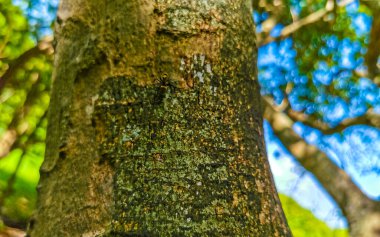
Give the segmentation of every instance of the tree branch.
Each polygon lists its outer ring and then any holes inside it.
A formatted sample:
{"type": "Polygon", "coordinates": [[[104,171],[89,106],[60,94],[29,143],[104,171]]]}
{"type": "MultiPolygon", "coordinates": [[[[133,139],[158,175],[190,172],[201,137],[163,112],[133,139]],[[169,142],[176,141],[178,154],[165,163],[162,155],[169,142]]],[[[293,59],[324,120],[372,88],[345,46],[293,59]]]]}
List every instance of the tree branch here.
{"type": "MultiPolygon", "coordinates": [[[[24,159],[24,156],[26,152],[27,147],[26,147],[30,140],[36,136],[37,129],[42,126],[42,124],[47,114],[47,110],[46,110],[39,120],[39,121],[34,130],[28,137],[25,142],[21,142],[20,140],[12,144],[11,149],[21,148],[22,152],[18,161],[16,167],[13,172],[8,179],[7,182],[5,189],[2,192],[0,196],[0,221],[3,220],[6,225],[11,227],[15,227],[25,229],[26,225],[23,221],[17,222],[11,220],[5,216],[1,209],[4,205],[7,198],[12,195],[14,191],[14,187],[17,177],[17,175],[24,159]]],[[[0,232],[0,236],[2,236],[1,234],[0,232]]]]}
{"type": "Polygon", "coordinates": [[[7,237],[25,237],[26,232],[25,232],[22,230],[14,228],[8,227],[3,228],[5,229],[0,230],[0,236],[7,237]]]}
{"type": "Polygon", "coordinates": [[[307,115],[304,113],[295,111],[290,108],[289,104],[285,98],[284,101],[280,106],[274,106],[273,100],[267,96],[262,96],[263,100],[272,105],[272,108],[276,111],[285,113],[288,117],[294,121],[301,122],[306,125],[313,128],[320,130],[323,134],[328,135],[341,132],[345,129],[351,126],[358,125],[367,125],[375,127],[380,129],[380,115],[374,112],[371,107],[366,113],[361,116],[353,118],[349,118],[344,120],[338,125],[332,128],[328,124],[323,122],[317,118],[313,116],[307,115]]]}
{"type": "Polygon", "coordinates": [[[284,111],[291,119],[302,123],[310,127],[320,130],[323,134],[328,135],[341,132],[345,129],[351,126],[358,125],[367,125],[372,126],[378,128],[380,127],[380,115],[373,112],[373,109],[371,108],[363,115],[358,117],[345,119],[338,125],[334,127],[331,127],[327,124],[319,120],[315,120],[314,118],[299,112],[289,109],[284,111]]]}
{"type": "Polygon", "coordinates": [[[52,45],[53,39],[52,37],[46,37],[40,41],[37,45],[30,49],[26,51],[22,54],[16,59],[10,63],[8,68],[1,77],[0,80],[0,94],[4,87],[7,82],[13,78],[18,69],[25,65],[30,59],[38,56],[43,54],[50,55],[54,52],[52,45]]]}
{"type": "Polygon", "coordinates": [[[270,123],[276,136],[280,139],[283,144],[302,166],[312,173],[331,196],[332,196],[347,218],[349,222],[354,221],[358,218],[358,210],[363,210],[363,214],[366,209],[371,208],[380,205],[367,197],[356,185],[350,178],[346,172],[338,167],[328,158],[326,154],[321,151],[316,147],[308,144],[295,133],[292,129],[294,122],[290,117],[283,113],[275,110],[269,102],[265,101],[264,102],[265,111],[264,116],[270,123]]]}
{"type": "Polygon", "coordinates": [[[17,109],[7,129],[4,133],[0,138],[0,159],[6,156],[14,147],[17,142],[18,138],[25,134],[29,127],[29,125],[25,126],[22,126],[22,129],[18,128],[19,124],[21,123],[24,118],[24,114],[28,112],[30,106],[32,106],[39,97],[38,97],[41,92],[39,89],[41,80],[39,76],[33,81],[33,84],[29,91],[25,100],[21,107],[17,109]]]}
{"type": "MultiPolygon", "coordinates": [[[[326,4],[325,8],[319,10],[314,12],[303,18],[293,22],[293,23],[283,28],[279,37],[273,37],[269,36],[265,39],[263,40],[259,40],[262,38],[259,33],[257,42],[258,46],[261,46],[269,43],[272,42],[278,38],[285,38],[292,34],[304,26],[314,23],[320,20],[326,15],[331,12],[334,11],[334,0],[328,0],[326,4]]],[[[340,3],[338,6],[343,7],[352,2],[354,1],[352,0],[345,0],[340,3]]]]}

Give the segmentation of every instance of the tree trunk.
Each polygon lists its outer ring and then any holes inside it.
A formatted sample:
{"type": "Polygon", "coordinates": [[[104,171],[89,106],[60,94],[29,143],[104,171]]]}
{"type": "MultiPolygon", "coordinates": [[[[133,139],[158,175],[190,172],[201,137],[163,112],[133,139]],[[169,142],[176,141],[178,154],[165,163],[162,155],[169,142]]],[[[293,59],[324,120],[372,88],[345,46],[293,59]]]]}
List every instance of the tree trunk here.
{"type": "Polygon", "coordinates": [[[249,0],[208,0],[204,1],[186,0],[117,0],[113,1],[63,0],[59,9],[56,30],[56,51],[54,81],[50,110],[46,154],[41,171],[38,210],[30,225],[29,235],[39,237],[50,236],[263,236],[291,236],[281,208],[268,165],[263,138],[260,96],[256,73],[256,51],[254,30],[249,0]]]}

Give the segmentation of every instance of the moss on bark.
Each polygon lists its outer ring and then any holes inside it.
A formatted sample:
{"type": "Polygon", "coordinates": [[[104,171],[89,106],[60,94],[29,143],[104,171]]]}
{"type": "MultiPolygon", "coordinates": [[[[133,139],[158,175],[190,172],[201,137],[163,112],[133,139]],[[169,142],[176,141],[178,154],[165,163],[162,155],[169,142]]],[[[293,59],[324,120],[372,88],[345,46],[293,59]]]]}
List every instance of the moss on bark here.
{"type": "Polygon", "coordinates": [[[39,208],[31,236],[266,236],[291,236],[281,209],[267,162],[263,137],[259,89],[256,77],[256,50],[253,25],[247,1],[136,0],[127,2],[119,0],[110,2],[76,0],[78,1],[62,1],[58,15],[61,23],[58,28],[55,80],[50,113],[49,138],[41,182],[39,208]],[[74,210],[79,210],[78,216],[70,215],[74,210]],[[86,32],[79,32],[84,27],[86,32]]]}

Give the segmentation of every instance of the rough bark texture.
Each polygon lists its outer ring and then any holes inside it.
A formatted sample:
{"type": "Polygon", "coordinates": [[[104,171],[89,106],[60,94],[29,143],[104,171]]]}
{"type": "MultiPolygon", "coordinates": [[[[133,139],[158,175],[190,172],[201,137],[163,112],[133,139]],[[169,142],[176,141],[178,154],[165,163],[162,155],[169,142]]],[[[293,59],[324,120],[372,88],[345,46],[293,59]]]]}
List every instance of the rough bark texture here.
{"type": "Polygon", "coordinates": [[[207,0],[203,1],[185,0],[144,0],[116,1],[62,0],[59,10],[56,33],[57,38],[54,81],[45,161],[41,170],[38,210],[30,229],[31,236],[255,236],[291,236],[278,199],[267,161],[263,139],[260,97],[256,74],[256,49],[250,2],[245,0],[207,0]]]}

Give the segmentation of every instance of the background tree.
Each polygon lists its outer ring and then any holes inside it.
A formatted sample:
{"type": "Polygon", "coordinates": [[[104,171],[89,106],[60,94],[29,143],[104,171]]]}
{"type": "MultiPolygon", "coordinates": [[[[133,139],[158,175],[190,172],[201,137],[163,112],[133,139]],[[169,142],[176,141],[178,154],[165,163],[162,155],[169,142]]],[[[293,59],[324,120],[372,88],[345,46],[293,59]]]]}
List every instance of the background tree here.
{"type": "MultiPolygon", "coordinates": [[[[379,19],[371,17],[379,13],[376,1],[347,1],[260,1],[256,2],[254,17],[257,24],[258,37],[262,46],[259,51],[259,77],[262,87],[262,94],[266,95],[266,118],[271,122],[273,130],[291,152],[297,155],[306,167],[322,167],[327,159],[323,152],[337,165],[341,168],[338,173],[353,175],[352,170],[357,170],[362,175],[379,172],[379,149],[375,144],[379,139],[379,116],[376,109],[379,103],[378,76],[376,72],[376,59],[378,55],[376,44],[378,37],[376,23],[379,19]],[[353,136],[359,137],[364,142],[350,150],[340,148],[348,144],[353,136]],[[362,145],[366,145],[366,158],[360,152],[362,145]],[[302,151],[306,149],[311,155],[307,156],[302,151]],[[374,128],[365,127],[356,125],[369,125],[374,128]],[[313,159],[314,155],[325,158],[313,159]],[[364,70],[367,64],[369,70],[364,70]],[[358,24],[361,20],[365,24],[358,24]],[[328,116],[336,114],[340,116],[328,116]]],[[[2,114],[2,142],[2,149],[11,152],[0,161],[0,173],[2,182],[3,198],[2,216],[6,223],[17,224],[9,220],[25,220],[33,208],[35,194],[32,190],[38,178],[34,174],[42,158],[45,120],[38,121],[46,107],[46,103],[30,103],[37,112],[24,113],[22,107],[29,89],[25,82],[31,70],[43,78],[49,79],[49,64],[36,63],[39,67],[30,66],[30,61],[37,62],[36,57],[46,58],[43,53],[50,52],[43,42],[50,42],[42,39],[34,54],[22,53],[33,46],[32,38],[36,39],[49,28],[51,15],[37,14],[46,11],[41,9],[54,10],[56,3],[42,9],[43,1],[17,2],[29,18],[29,29],[25,20],[17,20],[25,25],[19,28],[9,22],[23,17],[22,12],[8,1],[1,1],[1,15],[9,14],[3,22],[2,45],[1,69],[4,74],[8,71],[19,73],[3,84],[0,107],[2,114]],[[29,44],[24,45],[17,32],[22,32],[25,39],[29,39],[29,44]],[[17,135],[10,136],[11,132],[17,126],[17,135]],[[26,124],[29,128],[28,133],[22,131],[26,124]],[[34,130],[36,135],[25,137],[34,130]],[[16,36],[11,41],[9,35],[16,36]]],[[[331,174],[320,169],[315,175],[333,195],[334,199],[344,200],[346,195],[358,197],[366,203],[371,203],[364,213],[368,213],[378,202],[366,198],[357,187],[358,179],[354,183],[347,179],[346,186],[355,191],[353,196],[342,188],[335,188],[336,183],[323,179],[331,174]]],[[[46,91],[49,87],[49,80],[37,80],[35,87],[46,91]]],[[[295,236],[301,236],[293,223],[297,218],[293,216],[290,223],[295,236]]],[[[35,101],[47,101],[46,93],[44,99],[35,101]]],[[[348,225],[353,225],[356,221],[350,221],[348,225]]],[[[270,139],[277,138],[269,134],[270,139]]]]}
{"type": "MultiPolygon", "coordinates": [[[[16,6],[10,1],[0,1],[0,72],[1,76],[0,83],[0,125],[1,136],[0,141],[0,191],[0,226],[3,227],[3,222],[10,226],[25,229],[27,221],[35,208],[35,189],[38,179],[38,168],[41,164],[44,151],[44,146],[46,121],[45,116],[49,100],[51,69],[50,56],[53,52],[50,39],[42,40],[37,44],[32,39],[28,22],[20,8],[16,6]]],[[[16,234],[20,231],[7,229],[7,231],[16,234]]]]}
{"type": "MultiPolygon", "coordinates": [[[[364,124],[379,128],[379,116],[371,107],[379,106],[380,100],[380,94],[375,82],[377,76],[374,64],[379,55],[376,44],[377,20],[373,22],[369,43],[366,56],[364,54],[369,36],[364,34],[367,14],[359,13],[344,7],[354,1],[318,1],[302,9],[292,9],[293,22],[284,27],[278,21],[271,24],[272,27],[263,27],[261,34],[263,49],[270,55],[274,53],[269,51],[287,47],[293,43],[286,39],[279,44],[268,44],[274,40],[273,36],[286,37],[293,33],[294,47],[297,53],[298,67],[291,66],[293,56],[289,56],[285,63],[272,58],[264,58],[259,65],[262,71],[261,81],[265,89],[263,93],[273,96],[274,102],[265,96],[266,108],[265,117],[271,124],[273,131],[290,152],[307,170],[311,171],[341,209],[348,221],[352,236],[378,236],[380,225],[380,203],[367,197],[349,177],[346,173],[327,157],[322,147],[327,144],[323,140],[323,136],[335,133],[342,133],[346,128],[356,125],[364,124]],[[312,131],[317,132],[319,140],[315,141],[313,145],[308,144],[306,134],[312,131]],[[362,22],[350,25],[346,23],[349,17],[353,20],[363,18],[362,22]],[[303,130],[302,134],[297,134],[294,130],[296,121],[303,130]],[[304,32],[323,32],[323,36],[304,32]],[[368,70],[364,68],[364,58],[367,59],[368,70]],[[280,27],[279,33],[276,33],[276,27],[280,27]],[[274,72],[269,75],[268,70],[274,72]],[[270,86],[265,88],[266,84],[270,86]]],[[[269,2],[259,1],[265,13],[271,11],[269,2]]],[[[279,1],[279,5],[292,6],[291,2],[287,3],[279,1]]],[[[285,18],[280,20],[283,25],[290,21],[285,18]]],[[[369,9],[364,6],[361,11],[369,13],[369,9]]],[[[269,18],[260,25],[266,25],[266,21],[274,21],[269,18]]],[[[376,12],[379,8],[373,7],[372,11],[376,12]]],[[[379,148],[373,156],[379,155],[379,148]]],[[[372,131],[380,132],[373,127],[372,131]]]]}

